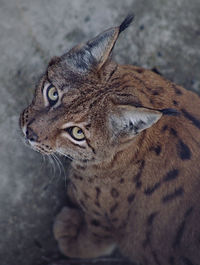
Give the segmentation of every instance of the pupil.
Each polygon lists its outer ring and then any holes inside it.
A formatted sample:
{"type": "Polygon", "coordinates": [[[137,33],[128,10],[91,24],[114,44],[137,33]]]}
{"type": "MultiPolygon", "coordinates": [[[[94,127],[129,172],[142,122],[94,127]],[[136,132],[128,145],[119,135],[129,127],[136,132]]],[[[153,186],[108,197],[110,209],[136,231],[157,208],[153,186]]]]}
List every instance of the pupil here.
{"type": "Polygon", "coordinates": [[[53,94],[54,97],[57,97],[58,93],[55,91],[53,94]]]}
{"type": "Polygon", "coordinates": [[[78,134],[82,134],[82,130],[79,129],[77,132],[78,134]]]}

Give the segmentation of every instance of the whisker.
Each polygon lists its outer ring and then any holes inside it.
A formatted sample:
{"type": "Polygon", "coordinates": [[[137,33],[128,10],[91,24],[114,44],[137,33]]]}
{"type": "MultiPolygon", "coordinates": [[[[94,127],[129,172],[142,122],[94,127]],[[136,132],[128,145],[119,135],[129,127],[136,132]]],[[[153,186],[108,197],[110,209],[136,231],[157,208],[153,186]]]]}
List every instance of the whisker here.
{"type": "Polygon", "coordinates": [[[55,170],[56,172],[55,167],[54,161],[51,156],[52,155],[47,155],[47,156],[43,156],[44,161],[46,162],[46,157],[48,158],[48,161],[51,166],[51,170],[53,174],[51,174],[51,176],[49,180],[48,184],[42,187],[42,192],[46,192],[51,184],[52,184],[56,177],[55,170]]]}
{"type": "Polygon", "coordinates": [[[67,185],[67,179],[65,169],[62,162],[56,154],[54,154],[54,157],[57,162],[58,165],[60,170],[60,175],[63,173],[65,180],[65,189],[67,185]]]}
{"type": "Polygon", "coordinates": [[[57,151],[57,153],[59,153],[61,155],[66,157],[72,161],[75,160],[77,160],[68,155],[61,152],[62,151],[57,151]]]}
{"type": "Polygon", "coordinates": [[[46,158],[44,154],[40,154],[42,155],[42,159],[41,164],[39,170],[40,172],[44,170],[43,169],[45,168],[46,161],[46,158]]]}
{"type": "MultiPolygon", "coordinates": [[[[71,161],[75,160],[76,162],[76,159],[72,158],[72,157],[67,155],[67,154],[60,152],[62,151],[57,151],[57,153],[65,157],[66,157],[71,161]]],[[[67,186],[67,178],[66,174],[64,174],[65,180],[65,189],[67,186]]],[[[65,173],[65,172],[63,169],[64,173],[65,173]]],[[[62,166],[63,168],[63,165],[62,166]]]]}
{"type": "Polygon", "coordinates": [[[59,170],[59,176],[61,176],[62,170],[59,162],[58,161],[57,156],[56,158],[55,154],[51,154],[52,157],[55,163],[55,164],[59,170]]]}
{"type": "Polygon", "coordinates": [[[65,169],[63,164],[60,158],[54,153],[54,155],[60,166],[61,170],[63,173],[64,175],[65,173],[65,169]]]}
{"type": "Polygon", "coordinates": [[[51,155],[48,155],[48,158],[51,166],[53,178],[55,175],[55,164],[53,159],[51,155]]]}

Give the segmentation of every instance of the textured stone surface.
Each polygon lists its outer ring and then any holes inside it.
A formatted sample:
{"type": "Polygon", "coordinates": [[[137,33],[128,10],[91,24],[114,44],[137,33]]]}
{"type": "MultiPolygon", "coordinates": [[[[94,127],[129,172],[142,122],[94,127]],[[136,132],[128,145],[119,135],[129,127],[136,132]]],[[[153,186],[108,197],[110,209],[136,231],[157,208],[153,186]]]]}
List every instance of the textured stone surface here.
{"type": "MultiPolygon", "coordinates": [[[[77,43],[93,37],[106,28],[120,23],[128,13],[134,12],[136,16],[135,22],[120,38],[116,46],[114,57],[118,62],[135,64],[150,68],[155,67],[166,77],[196,92],[200,92],[200,4],[200,0],[153,0],[104,0],[100,1],[96,0],[33,0],[0,0],[0,47],[1,53],[0,76],[0,165],[0,261],[2,265],[34,265],[51,263],[55,259],[59,259],[60,255],[52,235],[52,224],[56,214],[65,202],[65,176],[52,166],[48,161],[44,162],[41,155],[26,147],[21,140],[20,132],[18,126],[18,118],[21,111],[31,100],[35,83],[44,70],[47,62],[54,55],[60,55],[77,43]]],[[[67,165],[67,160],[62,162],[67,165]]]]}

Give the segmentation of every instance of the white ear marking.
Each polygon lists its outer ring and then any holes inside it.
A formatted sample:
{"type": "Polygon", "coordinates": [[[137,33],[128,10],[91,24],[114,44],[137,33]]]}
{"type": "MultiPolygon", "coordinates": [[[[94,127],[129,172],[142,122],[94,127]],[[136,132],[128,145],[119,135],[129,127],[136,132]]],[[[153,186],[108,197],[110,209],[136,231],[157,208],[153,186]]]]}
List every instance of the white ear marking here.
{"type": "Polygon", "coordinates": [[[132,137],[136,135],[142,131],[150,127],[160,119],[162,115],[162,113],[142,108],[137,108],[129,106],[119,106],[116,113],[111,114],[109,118],[110,124],[111,129],[113,134],[116,136],[122,134],[128,135],[132,137]]]}

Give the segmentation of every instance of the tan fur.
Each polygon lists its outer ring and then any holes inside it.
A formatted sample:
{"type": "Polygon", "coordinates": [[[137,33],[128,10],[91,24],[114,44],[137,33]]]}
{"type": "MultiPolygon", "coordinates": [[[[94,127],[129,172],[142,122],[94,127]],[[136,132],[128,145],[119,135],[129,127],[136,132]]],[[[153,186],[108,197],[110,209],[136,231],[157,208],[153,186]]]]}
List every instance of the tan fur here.
{"type": "MultiPolygon", "coordinates": [[[[33,102],[21,115],[21,125],[27,138],[33,147],[43,153],[50,154],[62,149],[62,154],[73,158],[70,178],[69,193],[73,202],[80,208],[72,209],[65,207],[56,219],[54,227],[54,234],[59,244],[61,251],[68,256],[85,258],[108,254],[116,245],[120,248],[123,254],[139,264],[147,264],[151,265],[160,264],[199,264],[200,256],[200,166],[199,162],[200,148],[200,100],[198,96],[152,72],[139,67],[118,65],[107,58],[118,35],[117,28],[111,28],[117,31],[110,35],[115,40],[108,42],[98,65],[85,72],[76,71],[65,64],[65,55],[60,58],[54,58],[50,63],[46,73],[36,89],[36,95],[33,102]],[[109,122],[110,117],[119,117],[123,112],[136,111],[142,114],[147,110],[149,114],[158,115],[159,120],[146,129],[135,135],[126,131],[117,134],[109,122]],[[63,92],[60,106],[53,108],[44,107],[42,89],[47,78],[59,90],[63,92]],[[84,147],[74,143],[67,138],[61,136],[62,132],[62,125],[71,122],[83,129],[87,139],[84,147]],[[162,114],[161,109],[177,109],[180,115],[172,116],[162,114]],[[38,136],[36,143],[30,142],[30,137],[33,133],[38,136]],[[25,132],[29,128],[29,135],[25,132]]],[[[75,50],[83,48],[78,46],[75,50]]]]}

